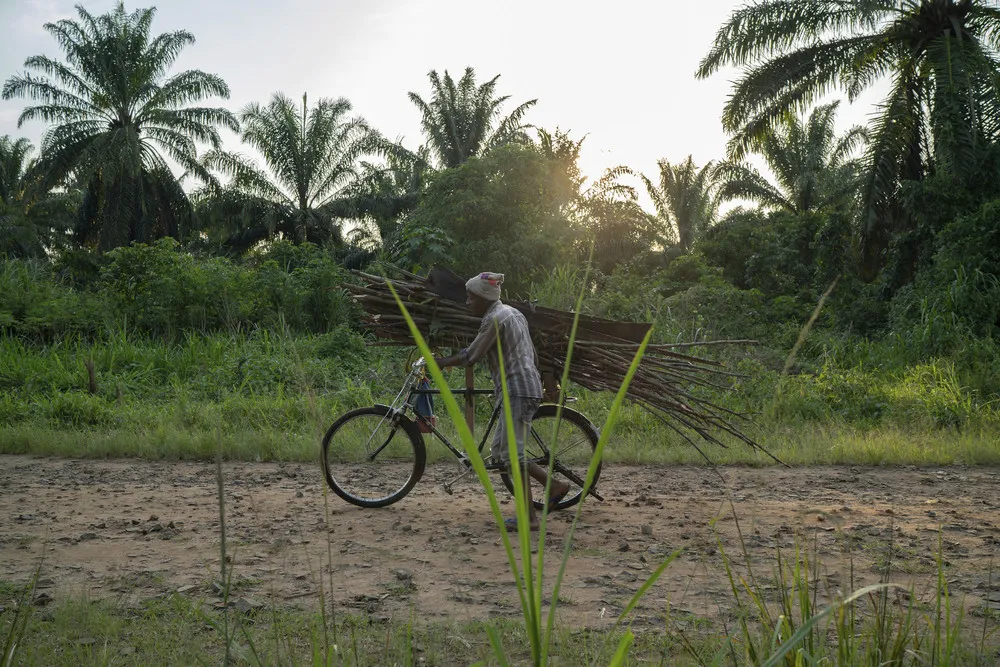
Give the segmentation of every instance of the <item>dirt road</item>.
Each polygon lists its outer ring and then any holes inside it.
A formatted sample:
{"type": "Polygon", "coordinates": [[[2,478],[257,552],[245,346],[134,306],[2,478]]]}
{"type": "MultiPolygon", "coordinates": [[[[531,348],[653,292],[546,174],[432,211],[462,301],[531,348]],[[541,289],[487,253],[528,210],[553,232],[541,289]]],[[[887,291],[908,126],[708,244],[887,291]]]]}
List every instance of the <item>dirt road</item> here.
{"type": "MultiPolygon", "coordinates": [[[[888,566],[893,579],[913,586],[919,597],[932,596],[940,537],[948,584],[969,608],[1000,603],[1000,572],[989,573],[1000,560],[1000,468],[892,469],[851,467],[723,469],[724,481],[712,470],[696,467],[629,467],[609,465],[599,485],[607,501],[586,504],[560,600],[560,619],[564,625],[598,627],[610,622],[652,570],[676,548],[684,550],[639,607],[637,621],[660,624],[668,604],[674,612],[716,617],[732,604],[717,539],[729,555],[742,557],[730,497],[758,579],[772,581],[777,549],[790,558],[796,543],[818,554],[825,593],[849,589],[852,558],[855,587],[876,582],[888,566]]],[[[265,604],[316,606],[320,584],[342,610],[364,611],[382,618],[461,619],[520,614],[506,557],[481,490],[471,480],[446,496],[440,483],[455,472],[454,465],[431,466],[409,498],[384,510],[361,510],[329,495],[329,524],[325,516],[322,478],[318,465],[231,463],[223,464],[228,538],[237,596],[265,604]]],[[[143,598],[175,591],[209,600],[217,596],[210,584],[220,571],[219,524],[215,466],[209,463],[71,460],[0,455],[0,579],[26,582],[44,554],[38,588],[53,598],[72,596],[143,598]]],[[[572,515],[564,511],[551,521],[546,568],[551,583],[572,515]]]]}

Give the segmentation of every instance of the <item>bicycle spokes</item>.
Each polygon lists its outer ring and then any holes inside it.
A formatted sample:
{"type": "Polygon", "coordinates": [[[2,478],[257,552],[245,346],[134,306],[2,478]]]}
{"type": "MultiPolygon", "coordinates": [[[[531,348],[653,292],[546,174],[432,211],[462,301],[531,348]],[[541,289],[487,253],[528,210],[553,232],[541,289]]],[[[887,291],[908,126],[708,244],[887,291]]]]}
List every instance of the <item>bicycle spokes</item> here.
{"type": "Polygon", "coordinates": [[[394,502],[405,495],[422,473],[424,464],[424,451],[414,427],[404,427],[403,423],[395,422],[391,411],[382,405],[354,411],[346,415],[332,427],[324,442],[324,462],[328,481],[333,489],[346,500],[361,506],[381,506],[394,502]]]}

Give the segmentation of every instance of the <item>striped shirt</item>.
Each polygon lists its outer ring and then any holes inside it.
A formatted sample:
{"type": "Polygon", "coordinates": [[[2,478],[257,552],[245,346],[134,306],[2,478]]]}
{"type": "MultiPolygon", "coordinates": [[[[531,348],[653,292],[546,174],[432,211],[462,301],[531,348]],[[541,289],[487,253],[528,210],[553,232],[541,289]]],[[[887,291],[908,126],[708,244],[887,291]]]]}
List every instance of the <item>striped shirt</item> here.
{"type": "Polygon", "coordinates": [[[511,396],[542,398],[541,380],[537,367],[537,353],[531,340],[527,320],[518,310],[497,300],[484,314],[478,334],[469,347],[460,351],[458,355],[464,366],[472,365],[482,358],[487,357],[497,397],[502,396],[502,386],[497,347],[498,333],[503,355],[508,391],[511,396]]]}

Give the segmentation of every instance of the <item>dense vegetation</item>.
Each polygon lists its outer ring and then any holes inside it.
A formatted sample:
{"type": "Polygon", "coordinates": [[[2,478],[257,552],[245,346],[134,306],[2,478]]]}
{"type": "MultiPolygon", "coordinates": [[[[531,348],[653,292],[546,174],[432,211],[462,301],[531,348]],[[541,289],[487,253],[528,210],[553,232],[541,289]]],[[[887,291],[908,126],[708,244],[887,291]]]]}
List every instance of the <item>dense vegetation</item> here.
{"type": "MultiPolygon", "coordinates": [[[[590,182],[577,167],[583,139],[529,124],[534,100],[509,105],[498,76],[429,72],[429,90],[407,94],[422,127],[424,145],[408,147],[388,140],[335,91],[312,91],[294,99],[280,91],[236,111],[215,105],[230,95],[226,82],[210,72],[170,69],[194,35],[154,32],[155,9],[114,9],[45,25],[61,56],[31,56],[3,85],[3,98],[28,100],[19,121],[47,124],[39,151],[23,138],[0,136],[0,453],[315,460],[322,431],[344,410],[390,396],[398,387],[408,351],[368,345],[357,308],[342,288],[354,269],[422,271],[442,263],[465,275],[486,269],[505,272],[509,295],[568,310],[584,288],[586,312],[607,318],[653,322],[656,342],[754,338],[760,345],[706,349],[735,371],[728,386],[696,388],[736,412],[755,415],[748,432],[788,463],[1000,464],[1000,11],[991,0],[763,0],[742,6],[719,31],[696,74],[704,78],[732,66],[741,71],[720,121],[732,138],[726,155],[700,166],[689,156],[664,156],[653,175],[618,166],[590,182]],[[870,125],[836,133],[837,91],[852,100],[880,79],[891,84],[870,125]],[[223,146],[219,129],[237,131],[241,146],[223,146]]],[[[842,664],[985,664],[986,622],[979,645],[967,640],[951,615],[942,550],[935,592],[912,627],[914,588],[908,610],[872,593],[859,617],[842,599],[818,614],[810,567],[779,565],[781,615],[774,619],[753,573],[739,583],[726,563],[739,613],[701,647],[683,646],[700,665],[708,655],[737,664],[831,660],[835,644],[842,664]],[[810,625],[835,608],[825,625],[810,625]]],[[[0,640],[11,659],[21,639],[28,661],[89,654],[95,639],[63,647],[73,632],[136,645],[140,662],[231,657],[230,612],[192,607],[178,597],[146,602],[141,613],[107,604],[62,602],[45,618],[35,618],[21,586],[0,580],[0,640]]],[[[444,626],[383,626],[342,614],[333,621],[276,609],[268,625],[240,626],[248,646],[265,646],[260,663],[301,655],[331,663],[327,626],[353,643],[353,664],[413,661],[412,638],[426,642],[428,660],[486,658],[499,628],[508,643],[524,648],[530,624],[463,624],[476,647],[444,626]]],[[[613,431],[607,458],[642,462],[700,461],[695,450],[637,406],[625,406],[613,431]]],[[[605,658],[609,633],[560,638],[567,665],[605,658]]],[[[648,635],[634,652],[667,660],[681,653],[668,616],[665,636],[648,635]]],[[[611,398],[574,389],[582,411],[603,424],[611,398]]],[[[765,464],[742,448],[710,449],[714,461],[765,464]]],[[[522,561],[531,581],[531,545],[524,533],[522,561]]]]}
{"type": "MultiPolygon", "coordinates": [[[[774,0],[742,8],[723,26],[697,74],[705,77],[728,65],[744,70],[721,119],[733,137],[728,154],[705,166],[671,156],[650,176],[620,165],[591,183],[577,169],[583,139],[528,126],[533,100],[509,106],[496,76],[482,83],[471,67],[458,78],[431,71],[429,93],[408,93],[424,132],[425,145],[410,148],[387,140],[342,98],[275,95],[238,111],[192,104],[229,95],[224,80],[202,71],[171,72],[169,67],[194,37],[185,31],[156,35],[153,9],[90,14],[48,25],[62,57],[33,56],[3,85],[3,97],[30,99],[20,119],[48,123],[38,155],[24,139],[0,138],[0,450],[71,451],[129,453],[107,443],[138,432],[158,444],[133,450],[199,456],[220,430],[236,456],[308,457],[330,413],[388,391],[399,378],[402,354],[366,347],[357,309],[339,288],[355,268],[378,271],[387,263],[418,272],[440,262],[467,274],[486,268],[505,271],[510,295],[569,309],[592,256],[587,312],[611,318],[653,321],[660,341],[754,337],[763,345],[727,354],[726,361],[745,374],[720,401],[758,414],[763,438],[793,460],[991,460],[1000,386],[1000,109],[994,88],[1000,16],[990,2],[816,3],[774,0]],[[814,106],[833,87],[852,98],[881,76],[894,80],[893,90],[870,127],[835,133],[837,102],[814,106]],[[836,447],[888,432],[898,441],[932,440],[934,451],[889,455],[836,447]],[[243,147],[222,147],[219,127],[239,130],[243,147]],[[823,306],[794,358],[789,355],[820,302],[823,306]],[[769,167],[762,173],[746,159],[753,152],[769,167]],[[973,442],[965,453],[947,444],[973,442]]],[[[638,411],[627,415],[615,457],[683,459],[667,432],[652,453],[630,444],[628,433],[653,428],[638,411]]],[[[586,396],[596,414],[606,408],[606,397],[586,396]]]]}

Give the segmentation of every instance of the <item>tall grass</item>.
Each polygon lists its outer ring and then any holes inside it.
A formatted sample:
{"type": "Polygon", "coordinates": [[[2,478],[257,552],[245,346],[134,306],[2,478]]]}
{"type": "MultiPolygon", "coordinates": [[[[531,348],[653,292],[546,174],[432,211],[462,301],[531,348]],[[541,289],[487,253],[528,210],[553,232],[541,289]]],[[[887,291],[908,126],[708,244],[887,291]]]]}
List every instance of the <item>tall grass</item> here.
{"type": "MultiPolygon", "coordinates": [[[[215,454],[216,431],[221,430],[224,457],[249,460],[311,460],[315,452],[314,434],[347,409],[368,405],[392,390],[406,359],[403,350],[365,350],[363,341],[341,330],[320,337],[262,330],[243,334],[189,335],[171,345],[121,331],[93,343],[70,335],[42,347],[13,336],[0,334],[0,452],[72,456],[130,456],[211,460],[215,454]],[[90,392],[86,362],[92,359],[97,393],[90,392]]],[[[784,376],[753,356],[729,362],[743,376],[735,379],[729,392],[716,392],[707,398],[734,410],[757,415],[755,438],[788,463],[912,464],[1000,464],[1000,404],[965,384],[956,361],[941,360],[889,370],[842,367],[838,351],[816,372],[784,376]]],[[[642,463],[699,463],[689,446],[638,407],[626,404],[619,411],[614,440],[605,454],[611,461],[642,463]]],[[[577,407],[600,424],[610,412],[614,396],[586,391],[565,382],[561,385],[578,398],[577,407]]],[[[711,452],[717,463],[764,464],[739,446],[711,452]]]]}

